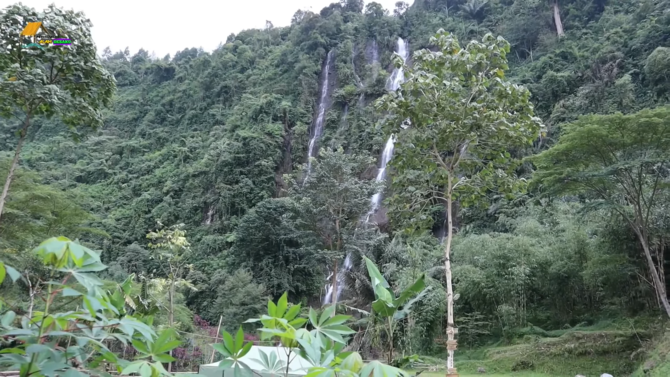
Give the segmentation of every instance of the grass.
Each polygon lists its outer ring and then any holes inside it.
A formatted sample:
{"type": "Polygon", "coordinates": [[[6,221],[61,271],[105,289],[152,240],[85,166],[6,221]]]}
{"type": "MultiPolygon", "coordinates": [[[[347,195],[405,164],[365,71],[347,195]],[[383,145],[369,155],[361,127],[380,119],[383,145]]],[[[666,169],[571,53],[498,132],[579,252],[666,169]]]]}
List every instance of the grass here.
{"type": "MultiPolygon", "coordinates": [[[[615,376],[654,377],[670,377],[670,330],[663,341],[657,343],[653,358],[654,368],[651,374],[643,374],[642,369],[646,352],[650,349],[651,339],[658,331],[642,330],[656,328],[648,323],[635,323],[623,321],[611,321],[590,326],[582,324],[572,328],[552,331],[545,331],[536,327],[521,330],[520,335],[508,345],[502,346],[498,345],[469,350],[460,349],[456,354],[455,364],[461,377],[483,376],[550,377],[584,375],[588,377],[609,373],[615,376]],[[486,368],[486,374],[477,374],[478,367],[486,368]]],[[[422,372],[421,377],[445,377],[444,369],[434,370],[422,372]]],[[[444,366],[445,362],[437,359],[421,357],[429,365],[444,366]]]]}
{"type": "Polygon", "coordinates": [[[670,376],[670,329],[666,329],[665,334],[654,342],[646,360],[638,368],[632,376],[633,377],[665,377],[670,376]]]}
{"type": "MultiPolygon", "coordinates": [[[[488,373],[484,374],[468,374],[459,372],[459,377],[555,377],[547,374],[530,373],[522,372],[517,373],[501,374],[492,374],[488,373]]],[[[422,376],[431,377],[445,377],[445,372],[425,372],[420,375],[422,376]]]]}

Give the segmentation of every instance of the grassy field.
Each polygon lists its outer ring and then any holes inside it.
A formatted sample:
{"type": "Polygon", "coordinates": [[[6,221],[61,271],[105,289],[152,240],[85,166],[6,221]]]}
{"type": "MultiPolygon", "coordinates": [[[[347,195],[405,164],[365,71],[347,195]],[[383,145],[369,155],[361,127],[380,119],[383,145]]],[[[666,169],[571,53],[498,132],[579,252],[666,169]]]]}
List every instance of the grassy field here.
{"type": "MultiPolygon", "coordinates": [[[[543,374],[522,372],[505,374],[488,374],[490,373],[482,374],[464,374],[459,372],[459,377],[511,377],[557,377],[559,376],[554,376],[547,374],[543,374]]],[[[445,377],[445,373],[441,372],[440,373],[436,372],[425,372],[421,374],[421,376],[430,377],[445,377]]]]}
{"type": "MultiPolygon", "coordinates": [[[[628,320],[603,321],[591,326],[580,325],[560,330],[548,331],[532,326],[523,330],[519,336],[504,345],[502,343],[474,349],[462,349],[457,353],[455,363],[461,377],[487,376],[505,377],[509,376],[524,377],[572,377],[579,374],[589,377],[598,377],[603,373],[609,373],[617,377],[631,376],[636,377],[670,377],[670,328],[664,339],[659,337],[665,330],[664,322],[658,318],[640,318],[639,323],[628,320]],[[485,368],[486,374],[477,374],[478,367],[485,368]]],[[[422,373],[420,377],[445,377],[444,367],[446,361],[422,355],[423,364],[432,367],[422,373]]]]}

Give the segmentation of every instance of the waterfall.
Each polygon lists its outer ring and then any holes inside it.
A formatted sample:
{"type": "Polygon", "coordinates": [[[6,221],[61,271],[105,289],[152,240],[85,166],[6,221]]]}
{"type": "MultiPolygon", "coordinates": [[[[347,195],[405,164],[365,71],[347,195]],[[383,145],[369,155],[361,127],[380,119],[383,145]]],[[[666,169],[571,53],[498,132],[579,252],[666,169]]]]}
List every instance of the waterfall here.
{"type": "Polygon", "coordinates": [[[376,40],[377,39],[373,39],[372,44],[372,63],[378,63],[379,61],[379,57],[378,46],[376,40]]]}
{"type": "Polygon", "coordinates": [[[333,50],[331,49],[328,53],[322,75],[322,79],[320,100],[317,117],[314,124],[313,134],[309,142],[308,153],[308,160],[307,177],[311,171],[311,158],[316,156],[317,151],[316,144],[322,133],[325,117],[328,105],[328,97],[330,81],[329,77],[333,62],[333,50]]]}
{"type": "MultiPolygon", "coordinates": [[[[404,74],[403,67],[394,69],[386,84],[386,89],[390,91],[396,91],[404,81],[404,74]]],[[[397,49],[396,53],[400,56],[405,64],[409,56],[409,51],[406,43],[403,39],[399,37],[397,43],[397,49]]]]}
{"type": "MultiPolygon", "coordinates": [[[[330,283],[334,272],[329,275],[325,289],[326,292],[323,298],[323,305],[331,303],[334,295],[338,301],[342,293],[344,286],[346,274],[352,267],[351,254],[347,254],[343,264],[337,272],[336,280],[337,284],[337,292],[333,292],[333,287],[330,283]]],[[[375,181],[382,182],[386,179],[386,168],[393,156],[395,141],[395,136],[391,135],[387,141],[380,159],[380,164],[375,181]]],[[[383,189],[371,196],[370,203],[370,208],[365,218],[360,220],[366,225],[370,224],[370,218],[374,215],[381,205],[383,189]]],[[[404,81],[403,67],[395,69],[387,82],[387,89],[391,91],[397,90],[404,81]]],[[[409,55],[406,42],[402,38],[398,38],[397,47],[397,53],[405,63],[409,55]]],[[[373,40],[373,52],[376,52],[376,42],[373,40]]],[[[373,53],[373,60],[377,54],[373,53]]]]}
{"type": "MultiPolygon", "coordinates": [[[[380,160],[380,166],[378,170],[375,182],[383,182],[386,177],[386,171],[387,165],[392,158],[394,149],[395,136],[391,135],[387,141],[380,160]]],[[[339,300],[343,290],[346,276],[346,273],[352,268],[351,254],[347,254],[343,264],[337,273],[337,292],[335,292],[336,298],[339,300]]],[[[361,221],[366,225],[370,224],[370,219],[381,206],[383,188],[372,196],[370,202],[370,208],[367,214],[361,221]]],[[[333,287],[329,280],[332,279],[332,271],[327,279],[327,283],[325,287],[326,292],[323,298],[323,304],[325,305],[332,302],[333,291],[333,287]]]]}
{"type": "MultiPolygon", "coordinates": [[[[391,135],[387,141],[381,157],[381,161],[375,181],[379,183],[384,181],[386,177],[386,168],[392,157],[394,149],[395,136],[391,135]]],[[[370,218],[377,210],[380,207],[382,199],[382,190],[381,190],[372,196],[370,203],[370,209],[366,217],[365,223],[369,223],[370,218]]]]}

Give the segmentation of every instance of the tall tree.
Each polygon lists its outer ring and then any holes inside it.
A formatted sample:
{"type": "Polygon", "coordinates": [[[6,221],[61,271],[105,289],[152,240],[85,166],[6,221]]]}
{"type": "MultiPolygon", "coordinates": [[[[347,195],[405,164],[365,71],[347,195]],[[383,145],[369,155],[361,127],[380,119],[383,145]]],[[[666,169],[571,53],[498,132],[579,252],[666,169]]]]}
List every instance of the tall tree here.
{"type": "Polygon", "coordinates": [[[296,202],[300,208],[301,228],[309,230],[318,242],[314,251],[316,255],[330,266],[332,293],[329,301],[334,304],[337,300],[338,284],[338,274],[346,254],[361,248],[370,235],[371,229],[361,225],[361,220],[370,207],[370,197],[375,193],[378,186],[374,181],[361,178],[362,173],[375,162],[371,157],[352,154],[345,154],[342,148],[335,150],[327,148],[320,151],[320,159],[313,162],[312,171],[303,183],[289,178],[290,189],[289,194],[296,202]]]}
{"type": "Polygon", "coordinates": [[[669,188],[670,169],[670,107],[663,107],[651,110],[647,109],[631,115],[616,114],[587,116],[563,127],[563,133],[555,146],[532,159],[538,168],[534,179],[552,194],[567,195],[583,195],[592,208],[608,208],[623,218],[638,238],[661,308],[670,316],[670,308],[663,273],[664,256],[659,241],[662,230],[658,227],[657,215],[664,210],[665,198],[669,188]]]}
{"type": "Polygon", "coordinates": [[[0,212],[1,216],[23,145],[34,119],[43,116],[49,117],[56,116],[68,127],[74,137],[78,138],[77,127],[83,126],[95,129],[102,125],[101,108],[109,105],[115,89],[114,77],[103,68],[96,54],[96,49],[90,34],[91,22],[79,12],[61,10],[52,5],[42,13],[21,4],[15,4],[0,11],[0,70],[4,77],[0,77],[0,116],[17,120],[16,133],[18,140],[13,160],[0,197],[0,212]],[[69,46],[25,47],[29,37],[21,34],[26,25],[32,22],[42,22],[42,33],[52,33],[52,37],[69,38],[72,42],[69,46]]]}
{"type": "MultiPolygon", "coordinates": [[[[190,245],[186,237],[186,232],[181,229],[184,224],[180,224],[167,228],[160,229],[155,232],[149,232],[146,237],[152,241],[148,246],[155,251],[155,258],[160,261],[163,272],[166,276],[165,285],[167,285],[168,307],[168,324],[170,328],[174,328],[176,288],[180,286],[192,286],[185,278],[191,267],[187,262],[188,254],[191,252],[190,245]]],[[[156,283],[163,285],[162,279],[157,279],[156,283]]],[[[168,366],[168,371],[171,371],[171,362],[168,366]]],[[[158,222],[159,227],[163,226],[158,222]]]]}
{"type": "Polygon", "coordinates": [[[421,213],[430,203],[440,203],[446,206],[447,235],[444,247],[447,294],[448,375],[457,375],[452,359],[456,348],[453,305],[453,295],[450,254],[454,230],[454,200],[465,206],[479,203],[494,189],[508,192],[518,188],[519,182],[514,176],[514,164],[509,149],[526,146],[539,136],[543,124],[534,116],[529,91],[525,88],[508,82],[503,75],[507,67],[506,55],[509,51],[509,43],[501,37],[496,38],[488,33],[481,42],[473,40],[463,49],[456,38],[442,29],[430,41],[438,51],[422,50],[415,52],[412,67],[405,67],[407,80],[397,92],[389,93],[378,102],[379,109],[390,113],[386,122],[387,129],[397,135],[397,147],[391,165],[396,172],[393,178],[394,194],[391,200],[391,208],[409,229],[426,229],[432,225],[432,218],[421,213]]]}

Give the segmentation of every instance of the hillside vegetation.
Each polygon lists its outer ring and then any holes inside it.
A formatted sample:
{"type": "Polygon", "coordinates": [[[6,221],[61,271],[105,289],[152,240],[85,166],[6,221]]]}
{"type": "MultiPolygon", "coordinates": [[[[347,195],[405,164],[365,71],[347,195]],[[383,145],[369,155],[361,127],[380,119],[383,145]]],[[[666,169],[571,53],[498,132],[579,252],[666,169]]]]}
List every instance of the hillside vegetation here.
{"type": "MultiPolygon", "coordinates": [[[[169,310],[156,312],[155,325],[173,327],[188,340],[182,370],[209,360],[208,340],[187,334],[209,334],[220,320],[225,330],[257,330],[244,320],[265,314],[266,301],[288,292],[288,301],[320,308],[332,282],[345,285],[338,306],[356,317],[351,345],[366,357],[383,359],[389,342],[397,357],[414,354],[447,359],[447,281],[445,277],[446,175],[411,154],[421,136],[399,127],[408,111],[426,105],[419,94],[435,72],[416,52],[449,54],[435,34],[441,28],[461,44],[452,51],[454,58],[474,40],[498,52],[453,74],[450,78],[467,86],[472,66],[504,66],[486,86],[519,84],[530,90],[530,109],[545,129],[532,135],[533,142],[467,155],[465,149],[500,141],[512,134],[466,141],[453,148],[434,151],[446,161],[461,153],[475,162],[454,194],[452,259],[455,325],[458,329],[456,363],[462,373],[475,373],[481,365],[491,372],[525,371],[561,375],[668,375],[668,340],[659,338],[667,318],[666,269],[669,243],[670,89],[670,0],[417,0],[410,5],[400,1],[392,11],[360,0],[341,0],[315,13],[297,10],[289,26],[239,31],[210,53],[192,47],[166,57],[149,56],[150,45],[134,54],[99,47],[101,65],[115,77],[116,93],[99,130],[69,129],[57,118],[34,118],[0,222],[0,250],[2,258],[27,269],[35,262],[22,256],[48,237],[65,235],[99,251],[107,269],[99,274],[108,281],[122,282],[135,273],[138,290],[169,310]],[[367,314],[375,297],[363,256],[377,263],[393,291],[400,292],[424,274],[427,288],[390,335],[367,314]],[[177,267],[158,255],[147,235],[180,224],[189,245],[177,267]],[[396,54],[400,37],[409,46],[405,86],[415,92],[389,92],[387,83],[402,62],[396,54]],[[376,180],[381,156],[391,132],[400,138],[383,180],[376,180]],[[319,154],[306,169],[320,106],[325,106],[323,131],[316,141],[319,154]],[[381,189],[382,207],[371,208],[371,197],[381,189]],[[400,95],[418,101],[400,109],[400,95]],[[487,33],[506,39],[487,43],[487,33]],[[171,282],[178,266],[181,280],[171,282]],[[410,69],[416,60],[426,64],[410,69]]],[[[18,141],[16,120],[0,119],[0,178],[4,182],[18,141]]],[[[415,128],[434,125],[420,116],[441,112],[454,125],[460,113],[425,108],[409,117],[415,128]]],[[[26,286],[10,288],[5,283],[1,292],[27,311],[26,286]]],[[[517,103],[500,94],[491,99],[522,113],[524,97],[520,91],[517,103]]],[[[463,125],[484,122],[464,115],[463,125]]],[[[475,114],[490,115],[485,104],[475,114]]]]}

